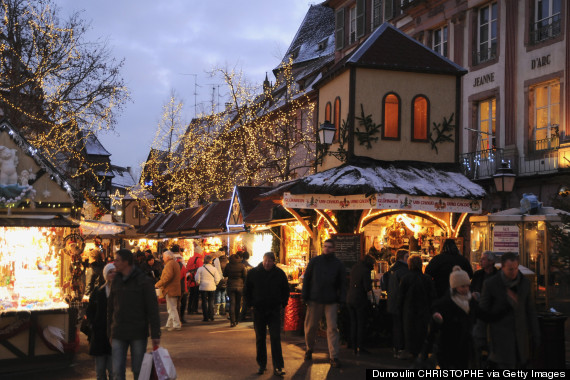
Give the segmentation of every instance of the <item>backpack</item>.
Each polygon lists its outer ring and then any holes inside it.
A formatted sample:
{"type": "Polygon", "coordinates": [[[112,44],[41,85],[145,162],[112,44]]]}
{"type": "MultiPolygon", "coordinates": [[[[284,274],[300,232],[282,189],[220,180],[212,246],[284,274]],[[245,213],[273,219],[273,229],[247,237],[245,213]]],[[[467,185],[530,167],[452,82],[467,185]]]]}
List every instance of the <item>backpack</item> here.
{"type": "Polygon", "coordinates": [[[187,283],[190,283],[195,282],[195,276],[198,269],[196,266],[196,263],[199,257],[200,256],[195,256],[193,264],[194,268],[187,271],[186,275],[186,279],[187,283]]]}

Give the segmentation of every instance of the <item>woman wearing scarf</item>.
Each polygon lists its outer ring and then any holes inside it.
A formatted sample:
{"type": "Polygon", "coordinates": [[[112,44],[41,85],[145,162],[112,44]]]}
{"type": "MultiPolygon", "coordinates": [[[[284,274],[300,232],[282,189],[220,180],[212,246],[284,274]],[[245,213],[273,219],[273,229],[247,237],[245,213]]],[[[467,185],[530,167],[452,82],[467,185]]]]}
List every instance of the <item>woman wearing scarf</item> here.
{"type": "Polygon", "coordinates": [[[468,273],[462,270],[459,266],[454,266],[449,278],[450,286],[448,293],[441,298],[435,303],[433,308],[435,312],[433,316],[435,321],[441,323],[440,328],[440,333],[437,356],[440,368],[445,369],[466,369],[471,367],[473,354],[472,331],[475,320],[475,315],[477,311],[477,304],[470,291],[470,279],[468,273]]]}
{"type": "Polygon", "coordinates": [[[91,332],[89,338],[89,355],[95,356],[96,374],[98,380],[106,380],[112,378],[112,365],[111,348],[107,334],[107,300],[110,293],[111,284],[115,276],[115,264],[109,263],[103,269],[104,284],[93,291],[90,297],[88,306],[86,311],[86,315],[91,327],[91,332]]]}

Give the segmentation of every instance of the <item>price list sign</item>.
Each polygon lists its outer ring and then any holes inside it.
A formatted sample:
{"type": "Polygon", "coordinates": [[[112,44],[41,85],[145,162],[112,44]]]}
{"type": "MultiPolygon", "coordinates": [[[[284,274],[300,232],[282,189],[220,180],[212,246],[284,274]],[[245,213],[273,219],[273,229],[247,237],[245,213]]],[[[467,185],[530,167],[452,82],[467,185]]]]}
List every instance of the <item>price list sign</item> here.
{"type": "Polygon", "coordinates": [[[360,257],[363,244],[362,243],[363,234],[337,234],[332,236],[335,242],[336,249],[335,254],[344,264],[348,271],[354,264],[356,264],[360,257]]]}

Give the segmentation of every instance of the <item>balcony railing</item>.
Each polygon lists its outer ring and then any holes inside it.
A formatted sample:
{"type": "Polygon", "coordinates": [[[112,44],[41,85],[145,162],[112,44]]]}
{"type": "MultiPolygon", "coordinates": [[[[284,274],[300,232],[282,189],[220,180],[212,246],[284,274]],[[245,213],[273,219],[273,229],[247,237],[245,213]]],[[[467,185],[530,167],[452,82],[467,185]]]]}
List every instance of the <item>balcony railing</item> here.
{"type": "Polygon", "coordinates": [[[531,44],[536,44],[541,42],[558,36],[561,32],[561,20],[560,13],[551,17],[532,24],[530,30],[530,36],[531,44]]]}
{"type": "Polygon", "coordinates": [[[475,66],[485,62],[493,59],[497,57],[497,44],[493,43],[489,48],[483,49],[474,50],[473,53],[473,65],[475,66]]]}
{"type": "Polygon", "coordinates": [[[560,144],[559,136],[556,135],[549,138],[542,139],[538,140],[530,140],[528,143],[528,150],[529,154],[546,151],[555,150],[559,148],[560,144]]]}
{"type": "Polygon", "coordinates": [[[491,149],[487,150],[473,152],[460,155],[459,161],[463,172],[469,179],[478,179],[492,177],[500,166],[503,161],[503,149],[491,149]]]}

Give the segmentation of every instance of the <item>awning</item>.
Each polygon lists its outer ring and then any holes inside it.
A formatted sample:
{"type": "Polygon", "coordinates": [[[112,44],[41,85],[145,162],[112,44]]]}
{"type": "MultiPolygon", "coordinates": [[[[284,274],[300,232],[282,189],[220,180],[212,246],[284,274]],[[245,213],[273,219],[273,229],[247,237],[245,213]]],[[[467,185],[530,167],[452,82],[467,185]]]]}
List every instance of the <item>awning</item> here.
{"type": "Polygon", "coordinates": [[[21,215],[7,216],[7,215],[0,217],[0,226],[5,227],[75,227],[79,227],[79,224],[61,215],[47,215],[36,214],[32,215],[21,215]]]}

